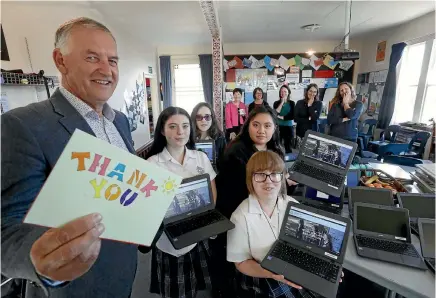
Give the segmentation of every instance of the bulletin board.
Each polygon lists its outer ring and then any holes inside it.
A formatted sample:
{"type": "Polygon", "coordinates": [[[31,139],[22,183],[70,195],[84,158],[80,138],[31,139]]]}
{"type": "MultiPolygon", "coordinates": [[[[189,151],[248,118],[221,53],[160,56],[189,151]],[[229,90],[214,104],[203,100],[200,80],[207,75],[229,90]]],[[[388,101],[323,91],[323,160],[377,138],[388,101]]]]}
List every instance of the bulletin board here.
{"type": "Polygon", "coordinates": [[[264,93],[264,98],[271,105],[279,99],[279,90],[282,85],[287,84],[291,90],[291,99],[295,102],[304,98],[304,91],[308,84],[312,83],[316,83],[320,89],[319,99],[323,102],[323,110],[321,116],[326,115],[327,111],[328,103],[333,97],[336,91],[338,84],[344,81],[352,82],[353,77],[354,65],[354,61],[336,61],[327,53],[317,53],[311,56],[305,53],[295,53],[291,54],[234,55],[225,55],[223,63],[224,71],[224,105],[232,100],[232,90],[240,87],[243,91],[243,101],[247,105],[253,102],[253,93],[254,88],[259,87],[263,89],[264,93]]]}
{"type": "Polygon", "coordinates": [[[363,118],[371,118],[378,119],[379,110],[381,102],[388,70],[380,70],[382,71],[377,71],[358,74],[356,88],[357,99],[363,102],[364,106],[363,114],[363,118]]]}

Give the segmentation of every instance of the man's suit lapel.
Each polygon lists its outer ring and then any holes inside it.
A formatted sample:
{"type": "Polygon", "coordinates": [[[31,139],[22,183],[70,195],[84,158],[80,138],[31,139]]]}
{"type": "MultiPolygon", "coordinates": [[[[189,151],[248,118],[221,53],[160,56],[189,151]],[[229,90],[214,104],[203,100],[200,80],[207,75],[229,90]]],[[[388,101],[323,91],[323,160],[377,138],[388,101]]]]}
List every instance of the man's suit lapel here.
{"type": "Polygon", "coordinates": [[[50,100],[54,108],[55,112],[63,116],[59,121],[71,135],[74,133],[75,129],[79,129],[91,135],[95,136],[95,135],[91,128],[83,117],[79,113],[67,100],[58,89],[57,89],[51,97],[50,100]]]}
{"type": "Polygon", "coordinates": [[[127,125],[127,127],[124,125],[123,127],[122,124],[121,117],[120,117],[117,112],[116,115],[113,124],[114,122],[114,124],[121,136],[124,142],[130,153],[136,154],[136,150],[134,149],[133,145],[130,140],[126,135],[130,131],[126,131],[131,128],[127,125]]]}

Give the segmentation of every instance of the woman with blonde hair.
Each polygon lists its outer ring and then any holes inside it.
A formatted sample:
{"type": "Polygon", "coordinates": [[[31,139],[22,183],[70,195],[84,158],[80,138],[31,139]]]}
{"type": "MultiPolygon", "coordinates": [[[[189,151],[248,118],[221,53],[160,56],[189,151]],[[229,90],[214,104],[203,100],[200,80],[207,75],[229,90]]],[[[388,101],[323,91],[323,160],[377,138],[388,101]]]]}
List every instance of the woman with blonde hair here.
{"type": "Polygon", "coordinates": [[[341,82],[339,85],[335,95],[330,104],[327,120],[330,127],[330,135],[355,142],[357,140],[358,132],[358,121],[363,109],[363,103],[356,100],[356,94],[353,86],[347,82],[341,82]]]}

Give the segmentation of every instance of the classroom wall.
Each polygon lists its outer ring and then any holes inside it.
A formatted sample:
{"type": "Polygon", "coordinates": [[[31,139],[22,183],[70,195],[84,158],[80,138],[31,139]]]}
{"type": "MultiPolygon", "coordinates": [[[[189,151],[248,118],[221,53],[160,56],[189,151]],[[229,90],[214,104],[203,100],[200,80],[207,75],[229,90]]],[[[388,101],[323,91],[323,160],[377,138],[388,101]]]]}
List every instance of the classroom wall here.
{"type": "MultiPolygon", "coordinates": [[[[154,48],[137,42],[133,36],[129,36],[128,32],[123,32],[120,28],[116,28],[97,11],[89,6],[88,2],[33,2],[2,2],[1,9],[1,21],[5,36],[11,61],[1,61],[1,69],[21,69],[25,72],[31,72],[31,69],[24,37],[28,39],[29,50],[34,71],[44,70],[46,75],[52,76],[59,75],[52,59],[52,55],[55,31],[59,25],[70,19],[81,16],[89,17],[100,21],[110,28],[116,39],[120,58],[119,69],[120,74],[118,86],[108,103],[115,109],[122,110],[124,105],[124,94],[134,88],[136,79],[140,74],[147,73],[150,65],[153,69],[153,73],[148,77],[155,78],[157,72],[156,53],[154,48]]],[[[2,90],[7,92],[11,108],[29,103],[37,100],[37,96],[31,93],[36,88],[28,87],[7,87],[2,90]],[[33,97],[26,101],[21,98],[33,97]]],[[[132,133],[136,148],[142,147],[150,138],[147,120],[144,124],[138,123],[138,129],[132,133]]],[[[151,80],[156,86],[152,86],[157,90],[157,80],[151,80]]]]}
{"type": "Polygon", "coordinates": [[[435,11],[400,25],[370,33],[358,38],[360,47],[359,50],[361,54],[360,59],[360,66],[359,73],[388,69],[392,45],[396,43],[403,42],[426,36],[430,34],[435,34],[435,11]],[[377,43],[385,40],[387,41],[386,52],[386,56],[384,62],[376,62],[376,55],[377,43]]]}

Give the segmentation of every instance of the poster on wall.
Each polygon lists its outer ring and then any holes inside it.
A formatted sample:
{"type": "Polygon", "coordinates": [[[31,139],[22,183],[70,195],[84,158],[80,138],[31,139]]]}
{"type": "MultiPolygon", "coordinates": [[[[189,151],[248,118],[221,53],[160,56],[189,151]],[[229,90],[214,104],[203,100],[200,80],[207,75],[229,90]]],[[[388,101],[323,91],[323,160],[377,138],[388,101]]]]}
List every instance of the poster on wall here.
{"type": "Polygon", "coordinates": [[[128,119],[130,126],[131,132],[135,131],[138,126],[138,122],[140,122],[141,116],[145,119],[146,113],[145,95],[144,84],[144,80],[142,72],[138,76],[133,87],[125,89],[124,94],[124,98],[125,104],[123,108],[123,113],[125,113],[128,119]]]}
{"type": "Polygon", "coordinates": [[[241,88],[248,92],[253,92],[254,88],[259,87],[263,90],[267,90],[268,78],[266,69],[237,69],[235,77],[235,84],[237,88],[241,88]]]}
{"type": "Polygon", "coordinates": [[[376,62],[381,62],[385,60],[386,48],[386,41],[382,41],[377,44],[376,62]]]}

